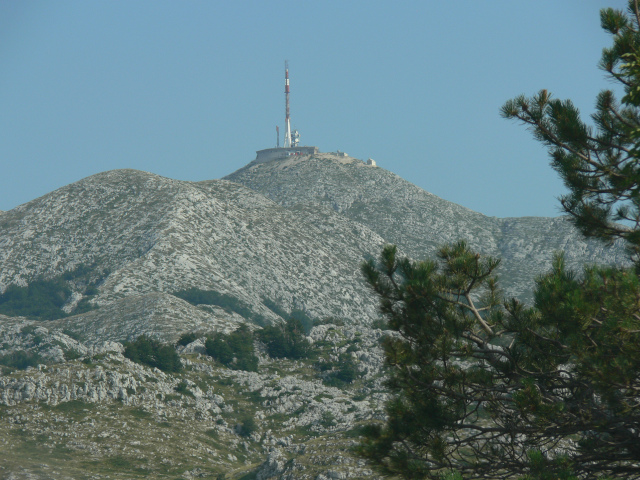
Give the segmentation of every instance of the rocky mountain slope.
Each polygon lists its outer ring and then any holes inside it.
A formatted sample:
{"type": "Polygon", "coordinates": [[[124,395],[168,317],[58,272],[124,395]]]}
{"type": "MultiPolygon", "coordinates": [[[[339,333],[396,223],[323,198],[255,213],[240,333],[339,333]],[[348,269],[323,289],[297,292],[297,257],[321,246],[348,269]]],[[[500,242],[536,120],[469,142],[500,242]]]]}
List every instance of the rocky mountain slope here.
{"type": "Polygon", "coordinates": [[[252,163],[224,178],[244,185],[289,208],[296,206],[323,206],[374,231],[387,242],[396,244],[411,257],[418,259],[433,256],[439,245],[463,239],[479,252],[501,258],[501,284],[507,295],[530,300],[534,278],[549,270],[554,251],[565,252],[568,266],[579,270],[584,263],[620,264],[626,262],[626,254],[621,246],[609,247],[597,242],[585,240],[573,227],[566,218],[547,218],[539,217],[505,218],[488,217],[435,196],[382,168],[369,166],[357,159],[326,154],[311,156],[298,156],[275,162],[252,163]]]}
{"type": "Polygon", "coordinates": [[[433,254],[438,245],[463,238],[481,252],[502,257],[502,284],[507,293],[529,299],[534,276],[547,270],[553,250],[564,250],[571,265],[587,262],[624,263],[624,251],[583,240],[565,219],[532,218],[500,219],[487,217],[434,196],[387,171],[347,157],[321,154],[249,165],[224,179],[196,183],[178,181],[135,170],[117,170],[94,175],[0,215],[0,294],[18,286],[45,285],[42,279],[58,279],[70,292],[62,308],[68,315],[34,318],[0,315],[0,479],[204,478],[225,479],[315,479],[377,478],[366,463],[350,454],[362,425],[383,418],[384,388],[380,340],[386,333],[380,327],[375,300],[360,277],[359,262],[377,255],[385,242],[394,243],[414,259],[433,254]],[[270,358],[259,341],[254,342],[260,359],[257,373],[231,369],[205,355],[204,334],[230,331],[243,323],[258,331],[265,323],[278,322],[295,310],[317,321],[308,334],[316,356],[294,360],[270,358]],[[176,374],[134,363],[123,355],[123,343],[144,334],[172,343],[186,332],[196,332],[189,344],[177,347],[183,368],[176,374]],[[225,302],[208,305],[187,303],[178,292],[192,288],[214,294],[225,302]],[[351,380],[331,381],[341,362],[353,366],[351,380]]]}
{"type": "MultiPolygon", "coordinates": [[[[24,285],[41,276],[51,277],[83,267],[87,281],[98,281],[97,293],[91,300],[93,305],[135,313],[136,318],[152,315],[151,311],[162,311],[165,318],[193,319],[203,317],[187,305],[162,296],[191,287],[227,294],[249,305],[254,313],[273,319],[278,318],[262,303],[266,298],[287,311],[300,308],[314,318],[337,317],[368,323],[376,314],[367,290],[360,277],[359,262],[380,250],[383,239],[366,228],[325,209],[299,210],[285,208],[242,186],[223,180],[194,183],[177,181],[138,171],[120,170],[92,176],[7,212],[0,221],[0,292],[10,284],[24,285]],[[124,299],[143,296],[145,301],[123,303],[124,299]]],[[[117,328],[106,328],[95,338],[121,340],[147,331],[139,324],[121,325],[117,328]]],[[[101,314],[92,312],[75,318],[70,327],[89,332],[92,328],[88,323],[104,325],[101,314]]],[[[181,329],[174,323],[174,335],[181,329]]],[[[78,291],[75,302],[83,298],[78,291]]]]}
{"type": "Polygon", "coordinates": [[[259,372],[246,372],[224,368],[204,354],[201,340],[180,348],[184,370],[179,374],[170,374],[132,362],[123,356],[121,343],[107,342],[87,347],[48,324],[0,317],[0,342],[28,349],[38,348],[49,360],[27,370],[3,371],[0,377],[0,479],[106,479],[120,478],[303,479],[378,478],[365,463],[349,454],[363,423],[379,417],[386,396],[380,382],[378,341],[383,331],[372,329],[363,334],[357,328],[327,324],[314,327],[309,339],[322,346],[321,357],[328,359],[347,352],[359,360],[359,378],[344,388],[324,384],[310,361],[273,360],[261,355],[259,372]]]}

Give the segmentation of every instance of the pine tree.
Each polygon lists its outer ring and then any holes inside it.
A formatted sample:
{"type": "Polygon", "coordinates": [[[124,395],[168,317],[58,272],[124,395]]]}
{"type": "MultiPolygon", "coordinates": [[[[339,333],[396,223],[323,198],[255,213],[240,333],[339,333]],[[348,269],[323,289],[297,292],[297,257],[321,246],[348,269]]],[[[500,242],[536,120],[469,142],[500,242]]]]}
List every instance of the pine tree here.
{"type": "Polygon", "coordinates": [[[565,268],[562,256],[556,258],[551,272],[538,280],[535,295],[535,307],[529,309],[514,299],[501,307],[494,271],[499,262],[474,253],[463,242],[441,249],[438,261],[413,262],[397,256],[394,247],[385,247],[379,262],[368,261],[363,267],[364,274],[380,300],[380,308],[394,333],[384,343],[391,399],[386,407],[387,423],[369,425],[358,452],[373,462],[383,474],[408,478],[439,478],[448,471],[461,473],[464,478],[528,478],[532,479],[583,478],[640,478],[640,279],[634,270],[589,267],[579,276],[565,268]]]}
{"type": "Polygon", "coordinates": [[[612,9],[603,9],[600,14],[603,29],[613,35],[613,47],[603,50],[600,66],[625,93],[620,104],[611,90],[603,90],[596,99],[596,112],[591,116],[596,128],[589,127],[581,118],[578,110],[571,101],[554,99],[545,89],[530,98],[520,96],[505,103],[501,113],[505,118],[518,120],[529,126],[536,138],[548,147],[553,166],[571,192],[561,198],[562,207],[572,218],[584,235],[611,241],[622,237],[637,256],[640,252],[640,168],[638,163],[640,131],[640,19],[637,0],[630,0],[628,14],[612,9]]]}
{"type": "Polygon", "coordinates": [[[385,247],[379,261],[363,264],[363,274],[380,301],[380,310],[394,332],[384,343],[391,399],[386,406],[387,421],[369,426],[357,451],[386,475],[408,478],[523,478],[527,479],[640,478],[640,166],[638,160],[640,132],[640,15],[636,0],[630,2],[628,13],[607,9],[601,12],[602,27],[614,36],[613,47],[604,51],[601,65],[626,91],[620,104],[608,90],[598,96],[593,130],[583,122],[572,102],[555,100],[544,90],[532,98],[519,97],[504,104],[503,115],[529,124],[535,136],[549,147],[552,163],[570,190],[560,202],[583,234],[610,242],[621,238],[633,253],[637,263],[633,268],[589,267],[582,272],[568,271],[561,254],[555,257],[551,272],[537,280],[533,308],[512,299],[501,305],[495,270],[499,261],[475,253],[462,242],[441,248],[436,261],[415,262],[398,257],[394,246],[385,247]]]}

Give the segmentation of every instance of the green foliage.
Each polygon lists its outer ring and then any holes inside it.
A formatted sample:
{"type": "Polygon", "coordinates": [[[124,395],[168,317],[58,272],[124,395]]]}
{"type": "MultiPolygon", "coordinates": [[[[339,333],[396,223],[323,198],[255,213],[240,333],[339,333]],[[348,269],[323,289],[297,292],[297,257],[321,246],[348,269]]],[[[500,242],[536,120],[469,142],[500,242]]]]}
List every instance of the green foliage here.
{"type": "Polygon", "coordinates": [[[269,356],[276,358],[288,358],[295,359],[308,358],[312,351],[311,345],[304,334],[304,327],[299,319],[292,317],[284,323],[272,326],[266,326],[259,332],[258,337],[265,345],[269,356]]]}
{"type": "Polygon", "coordinates": [[[255,420],[252,416],[244,416],[239,426],[238,431],[239,435],[246,438],[251,436],[255,432],[258,430],[258,426],[255,420]]]}
{"type": "Polygon", "coordinates": [[[65,282],[60,278],[56,279],[48,280],[41,279],[35,280],[25,287],[21,287],[16,285],[9,285],[3,294],[0,295],[0,313],[9,316],[24,316],[29,318],[46,319],[56,319],[68,316],[61,308],[69,298],[71,294],[71,290],[65,282]]]}
{"type": "Polygon", "coordinates": [[[324,411],[321,416],[321,418],[319,422],[320,425],[325,428],[329,428],[334,426],[338,423],[337,422],[334,415],[331,411],[324,411]]]}
{"type": "Polygon", "coordinates": [[[29,352],[21,350],[16,350],[16,351],[2,355],[0,355],[0,365],[23,370],[29,367],[35,366],[40,363],[44,363],[43,360],[37,352],[29,352]]]}
{"type": "Polygon", "coordinates": [[[324,362],[320,364],[316,364],[322,372],[329,370],[329,373],[323,376],[323,381],[326,385],[341,388],[351,383],[358,378],[359,374],[356,362],[349,354],[342,354],[337,362],[324,362]]]}
{"type": "MultiPolygon", "coordinates": [[[[22,316],[33,319],[53,320],[70,316],[61,309],[70,298],[72,293],[72,285],[85,284],[78,280],[89,275],[92,267],[81,265],[74,270],[66,272],[59,276],[50,279],[38,278],[32,281],[26,286],[9,285],[4,293],[0,294],[0,313],[9,316],[22,316]]],[[[97,308],[90,304],[90,298],[83,298],[71,314],[80,314],[97,308]]],[[[91,295],[97,293],[96,287],[91,285],[86,288],[85,295],[91,295]]]]}
{"type": "Polygon", "coordinates": [[[340,318],[332,317],[326,317],[328,318],[314,320],[313,325],[313,326],[326,325],[344,326],[345,324],[344,320],[340,318]]]}
{"type": "Polygon", "coordinates": [[[73,315],[77,315],[83,313],[93,310],[97,309],[96,305],[91,304],[89,298],[85,297],[80,300],[72,312],[73,315]]]}
{"type": "Polygon", "coordinates": [[[258,360],[254,352],[254,348],[253,344],[254,338],[252,333],[247,326],[243,325],[229,334],[217,333],[207,338],[205,345],[207,354],[222,364],[228,367],[236,370],[257,371],[258,367],[258,360]]]}
{"type": "Polygon", "coordinates": [[[85,278],[89,276],[95,267],[95,265],[79,264],[74,270],[67,271],[62,274],[61,278],[66,281],[70,281],[85,277],[85,278]]]}
{"type": "Polygon", "coordinates": [[[529,480],[612,478],[640,478],[640,407],[638,402],[640,386],[640,161],[640,14],[637,0],[629,1],[629,14],[611,9],[601,10],[601,26],[613,36],[613,47],[603,50],[601,66],[626,92],[619,105],[611,91],[603,91],[597,98],[594,129],[584,123],[572,102],[556,100],[545,90],[530,98],[519,97],[504,104],[502,115],[528,124],[536,138],[548,146],[553,165],[570,191],[560,201],[582,234],[609,242],[621,238],[635,257],[636,268],[587,267],[579,274],[567,269],[561,254],[554,259],[552,271],[537,280],[534,307],[526,307],[513,298],[500,307],[494,272],[498,262],[474,253],[462,243],[442,248],[438,261],[414,262],[396,256],[396,247],[385,247],[378,263],[368,261],[361,270],[380,301],[380,310],[396,334],[383,341],[392,397],[386,407],[388,421],[367,427],[358,453],[374,462],[384,474],[412,478],[519,478],[529,480]]]}
{"type": "Polygon", "coordinates": [[[314,320],[310,317],[302,310],[298,309],[294,309],[288,314],[280,305],[269,299],[263,299],[263,304],[277,315],[284,319],[291,319],[295,320],[300,323],[305,333],[308,334],[314,325],[314,320]]]}
{"type": "Polygon", "coordinates": [[[149,412],[141,408],[135,408],[131,410],[130,409],[129,413],[131,416],[137,419],[143,420],[147,420],[151,418],[152,418],[152,414],[149,412]]]}
{"type": "MultiPolygon", "coordinates": [[[[82,340],[81,339],[80,335],[76,332],[66,328],[62,330],[62,334],[63,333],[74,340],[78,341],[82,340]]],[[[22,330],[23,334],[24,332],[24,327],[22,330]]]]}
{"type": "Polygon", "coordinates": [[[247,319],[252,319],[254,315],[251,309],[245,304],[233,296],[215,291],[209,290],[203,290],[196,288],[190,288],[190,289],[174,292],[173,295],[182,299],[194,305],[214,305],[222,308],[229,313],[234,312],[247,319]]]}
{"type": "Polygon", "coordinates": [[[349,430],[345,431],[343,435],[347,438],[358,438],[362,436],[363,434],[363,426],[361,425],[357,425],[349,430]]]}
{"type": "Polygon", "coordinates": [[[74,349],[64,349],[64,356],[67,361],[74,360],[79,358],[83,355],[78,351],[74,349]]]}
{"type": "Polygon", "coordinates": [[[188,384],[183,380],[178,383],[174,388],[174,389],[177,393],[184,394],[182,395],[193,397],[193,393],[188,389],[188,384]]]}
{"type": "Polygon", "coordinates": [[[191,343],[200,337],[199,336],[198,334],[194,332],[188,332],[183,334],[182,334],[176,343],[181,346],[185,346],[191,343]]]}
{"type": "Polygon", "coordinates": [[[613,46],[603,50],[600,66],[625,94],[619,104],[611,90],[604,90],[597,96],[595,113],[591,116],[596,128],[587,125],[581,118],[578,110],[571,101],[555,99],[545,89],[530,98],[520,96],[504,104],[501,114],[506,118],[517,120],[529,126],[535,138],[548,147],[552,166],[559,174],[571,192],[561,198],[562,207],[584,235],[610,241],[620,238],[625,239],[636,256],[640,255],[640,197],[637,192],[640,181],[640,108],[640,37],[636,1],[630,0],[629,14],[609,8],[601,11],[601,26],[613,36],[613,46]]]}
{"type": "Polygon", "coordinates": [[[379,264],[369,262],[363,265],[363,273],[380,300],[380,309],[397,335],[387,337],[383,344],[389,372],[388,386],[394,395],[385,408],[389,419],[384,426],[369,427],[358,453],[377,464],[382,473],[410,478],[439,478],[445,468],[455,467],[465,478],[496,478],[527,474],[532,479],[581,477],[596,474],[617,477],[640,473],[640,445],[634,425],[640,424],[637,393],[640,388],[640,301],[640,279],[634,270],[589,267],[580,276],[566,269],[562,255],[555,259],[552,271],[537,281],[534,308],[527,308],[514,299],[500,306],[494,272],[498,261],[478,255],[461,242],[440,249],[438,261],[413,262],[396,256],[395,246],[384,247],[379,264]],[[562,444],[565,456],[551,455],[552,449],[562,444]],[[537,449],[545,460],[542,466],[537,449]]]}
{"type": "Polygon", "coordinates": [[[166,372],[178,372],[183,368],[178,354],[173,346],[162,343],[156,340],[143,335],[139,337],[134,341],[125,343],[124,356],[135,362],[159,369],[166,372]]]}
{"type": "Polygon", "coordinates": [[[94,285],[89,285],[85,290],[84,294],[90,296],[97,295],[99,292],[96,286],[94,285]]]}
{"type": "Polygon", "coordinates": [[[21,335],[25,335],[34,334],[36,330],[38,327],[35,325],[25,325],[20,329],[20,333],[21,335]]]}
{"type": "Polygon", "coordinates": [[[385,320],[381,319],[377,319],[371,324],[371,328],[375,329],[386,330],[388,329],[388,326],[385,320]]]}
{"type": "Polygon", "coordinates": [[[305,334],[309,334],[314,325],[314,320],[310,317],[303,310],[297,309],[293,309],[289,317],[292,321],[293,320],[298,323],[302,328],[305,334]]]}
{"type": "Polygon", "coordinates": [[[283,318],[283,319],[288,317],[289,315],[288,314],[280,305],[273,301],[267,298],[263,298],[263,304],[273,312],[277,315],[283,318]]]}

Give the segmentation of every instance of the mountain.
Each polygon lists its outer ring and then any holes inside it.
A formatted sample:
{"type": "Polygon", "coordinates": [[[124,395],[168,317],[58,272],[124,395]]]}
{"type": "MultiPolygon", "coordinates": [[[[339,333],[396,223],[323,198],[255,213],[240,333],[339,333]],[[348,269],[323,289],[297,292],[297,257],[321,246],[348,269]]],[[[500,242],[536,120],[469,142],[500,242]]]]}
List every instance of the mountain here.
{"type": "MultiPolygon", "coordinates": [[[[313,318],[338,317],[366,323],[377,315],[359,273],[359,263],[379,251],[384,239],[364,227],[325,209],[287,209],[246,187],[223,180],[195,183],[178,181],[139,171],[119,170],[95,175],[46,195],[4,214],[0,221],[0,290],[11,284],[24,285],[40,277],[50,277],[80,270],[87,282],[97,282],[97,292],[91,299],[92,304],[101,307],[123,303],[123,299],[146,295],[144,312],[171,309],[177,299],[169,300],[162,297],[193,287],[230,296],[249,306],[253,314],[270,319],[279,318],[262,303],[266,298],[286,311],[301,309],[313,318]]],[[[104,330],[100,339],[120,340],[149,331],[131,324],[129,334],[122,328],[104,330]]],[[[93,321],[101,315],[91,312],[75,320],[75,326],[93,321]]],[[[76,295],[76,302],[83,297],[80,290],[76,295]]],[[[130,302],[120,308],[133,308],[130,302]]],[[[174,327],[174,338],[179,329],[174,327]]]]}
{"type": "Polygon", "coordinates": [[[606,246],[599,242],[584,239],[565,217],[552,218],[536,217],[506,218],[489,217],[440,198],[382,168],[368,165],[357,159],[329,154],[320,154],[312,156],[294,156],[283,160],[264,163],[254,162],[224,178],[244,185],[288,208],[315,208],[320,207],[330,208],[342,216],[367,227],[382,237],[386,242],[395,244],[416,260],[434,255],[441,244],[464,239],[478,252],[501,258],[502,262],[499,271],[502,287],[507,295],[531,301],[533,280],[550,269],[553,253],[563,251],[569,267],[580,270],[584,263],[623,264],[629,262],[622,245],[606,246]]]}
{"type": "Polygon", "coordinates": [[[585,263],[623,264],[627,259],[623,248],[585,240],[566,218],[496,218],[483,215],[430,194],[383,168],[369,166],[357,159],[329,154],[319,154],[251,164],[223,179],[195,183],[174,180],[135,170],[118,170],[91,176],[0,215],[0,292],[11,284],[26,285],[37,279],[64,275],[78,277],[67,311],[84,300],[102,310],[78,315],[68,326],[96,340],[124,340],[143,333],[157,333],[170,339],[197,325],[184,319],[202,318],[202,326],[242,320],[229,309],[206,313],[172,295],[192,287],[230,297],[246,307],[241,316],[269,322],[280,318],[269,305],[276,304],[281,311],[303,310],[311,318],[335,317],[366,325],[377,318],[376,308],[358,270],[361,260],[377,256],[383,243],[396,243],[405,254],[417,259],[433,256],[441,244],[463,239],[479,252],[501,258],[501,284],[506,294],[530,300],[534,278],[548,270],[554,252],[563,250],[569,266],[578,268],[585,263]],[[124,317],[136,319],[96,335],[106,306],[119,311],[130,310],[138,313],[124,317]],[[144,301],[129,301],[119,306],[126,298],[144,296],[144,301]],[[86,285],[96,286],[87,296],[86,285]],[[172,327],[160,327],[164,320],[172,327]]]}
{"type": "Polygon", "coordinates": [[[555,250],[564,250],[571,266],[589,262],[624,263],[626,257],[619,245],[610,248],[582,239],[565,218],[491,218],[438,198],[387,171],[345,156],[318,154],[250,164],[222,180],[189,183],[134,170],[119,170],[93,175],[0,215],[0,300],[13,294],[14,309],[0,310],[0,478],[17,479],[195,478],[234,479],[377,479],[369,466],[349,453],[364,425],[384,418],[385,388],[381,340],[384,335],[374,299],[358,271],[362,260],[376,257],[385,243],[397,243],[402,253],[417,259],[432,255],[440,244],[464,238],[480,252],[502,257],[502,283],[507,293],[530,299],[534,276],[545,271],[555,250]],[[257,331],[267,323],[278,323],[295,312],[315,321],[307,336],[313,352],[305,358],[271,358],[265,345],[257,340],[258,371],[235,370],[207,355],[206,334],[232,331],[242,323],[257,331]],[[173,344],[186,333],[193,334],[176,346],[183,370],[169,373],[131,360],[122,344],[144,334],[173,344]],[[44,298],[49,306],[35,313],[32,307],[44,298]],[[215,299],[201,303],[193,298],[215,299]]]}

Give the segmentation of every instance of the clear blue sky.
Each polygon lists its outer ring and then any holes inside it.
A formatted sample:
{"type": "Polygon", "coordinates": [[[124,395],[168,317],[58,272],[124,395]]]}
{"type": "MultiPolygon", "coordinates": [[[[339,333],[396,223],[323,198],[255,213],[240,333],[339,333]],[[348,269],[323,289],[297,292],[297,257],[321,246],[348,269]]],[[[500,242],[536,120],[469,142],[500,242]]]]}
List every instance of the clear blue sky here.
{"type": "Polygon", "coordinates": [[[557,198],[564,188],[548,165],[547,153],[524,128],[499,117],[503,102],[521,93],[530,95],[545,87],[558,98],[571,98],[586,116],[592,112],[596,93],[611,85],[597,67],[601,49],[611,43],[598,24],[600,7],[624,8],[626,0],[371,1],[248,1],[0,0],[0,210],[7,210],[91,174],[117,168],[135,168],[173,178],[196,181],[223,177],[254,159],[256,150],[276,146],[275,126],[284,124],[283,63],[290,60],[292,124],[302,133],[301,144],[318,146],[321,151],[342,150],[357,158],[374,158],[379,165],[439,196],[491,216],[558,216],[557,198]]]}

